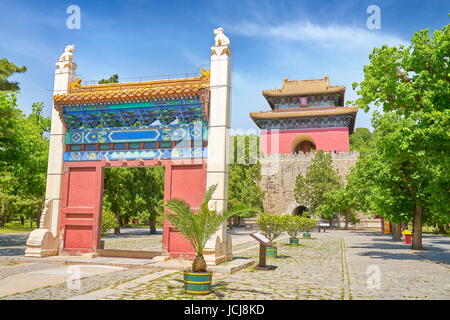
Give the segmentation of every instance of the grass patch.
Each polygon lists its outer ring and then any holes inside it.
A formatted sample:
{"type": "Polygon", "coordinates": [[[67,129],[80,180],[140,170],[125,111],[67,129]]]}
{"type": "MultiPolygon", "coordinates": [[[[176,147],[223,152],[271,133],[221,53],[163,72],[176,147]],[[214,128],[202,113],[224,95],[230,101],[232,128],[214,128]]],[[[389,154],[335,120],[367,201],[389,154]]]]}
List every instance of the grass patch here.
{"type": "Polygon", "coordinates": [[[14,233],[25,232],[30,232],[35,229],[37,228],[36,222],[31,225],[34,227],[31,227],[29,221],[26,221],[22,226],[20,222],[21,221],[12,221],[6,223],[4,228],[0,228],[0,234],[14,233]]]}

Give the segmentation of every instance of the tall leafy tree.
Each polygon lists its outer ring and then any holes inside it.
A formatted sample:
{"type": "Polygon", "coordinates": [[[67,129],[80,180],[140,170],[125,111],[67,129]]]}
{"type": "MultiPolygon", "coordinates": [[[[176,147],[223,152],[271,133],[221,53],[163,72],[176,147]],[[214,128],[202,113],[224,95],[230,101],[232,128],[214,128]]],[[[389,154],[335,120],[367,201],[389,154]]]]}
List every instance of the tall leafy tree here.
{"type": "Polygon", "coordinates": [[[164,167],[144,168],[109,168],[105,170],[104,199],[104,209],[109,210],[115,215],[117,223],[114,231],[115,235],[120,233],[120,227],[127,225],[131,218],[138,218],[149,223],[150,233],[155,235],[156,231],[156,220],[158,216],[162,214],[162,205],[164,194],[164,167]]]}
{"type": "Polygon", "coordinates": [[[4,59],[0,59],[0,91],[15,91],[19,90],[19,83],[15,81],[9,81],[8,78],[14,74],[17,73],[21,73],[26,72],[27,68],[25,66],[19,67],[7,59],[3,58],[4,59]]]}
{"type": "Polygon", "coordinates": [[[321,216],[328,219],[332,219],[338,214],[344,218],[344,228],[347,229],[350,223],[355,225],[359,220],[357,213],[358,207],[358,200],[355,196],[355,194],[351,185],[347,184],[335,189],[329,191],[324,194],[324,201],[318,206],[317,211],[321,216]]]}
{"type": "Polygon", "coordinates": [[[25,217],[34,219],[38,223],[45,196],[45,186],[48,151],[48,140],[43,134],[49,126],[50,120],[42,114],[43,103],[33,103],[31,115],[27,116],[17,107],[15,92],[0,92],[0,147],[0,194],[3,220],[25,217]]]}
{"type": "Polygon", "coordinates": [[[350,137],[350,150],[354,151],[358,151],[365,147],[370,139],[372,134],[368,128],[356,128],[354,132],[350,137]]]}
{"type": "Polygon", "coordinates": [[[131,172],[128,168],[106,168],[104,176],[104,187],[103,202],[104,210],[110,210],[115,215],[117,223],[113,234],[120,234],[120,227],[123,227],[129,219],[129,211],[128,211],[130,199],[129,194],[130,182],[132,181],[131,172]]]}
{"type": "Polygon", "coordinates": [[[228,208],[231,209],[245,205],[252,206],[252,210],[240,212],[233,217],[234,225],[238,225],[241,218],[250,217],[254,216],[259,212],[263,212],[263,204],[264,192],[257,183],[261,180],[261,167],[257,160],[257,156],[259,141],[257,136],[242,135],[232,136],[232,162],[229,166],[228,191],[228,208]]]}
{"type": "MultiPolygon", "coordinates": [[[[449,153],[450,141],[449,131],[450,123],[450,112],[448,102],[450,98],[450,41],[450,24],[439,30],[435,30],[432,35],[428,29],[416,32],[412,38],[410,46],[387,47],[375,48],[369,56],[370,63],[364,67],[364,81],[352,84],[360,96],[354,103],[368,112],[371,105],[380,106],[388,115],[386,117],[376,116],[374,125],[387,135],[379,137],[376,146],[383,156],[385,161],[392,165],[392,178],[397,182],[398,190],[393,190],[390,199],[401,197],[410,209],[409,214],[402,211],[392,215],[394,219],[398,215],[412,215],[413,229],[412,249],[422,249],[422,226],[425,221],[433,216],[445,221],[449,213],[449,192],[450,179],[448,173],[450,169],[449,153]],[[399,121],[392,128],[391,134],[385,129],[389,127],[389,121],[399,121]]],[[[374,167],[366,169],[373,171],[374,167]]]]}
{"type": "Polygon", "coordinates": [[[323,150],[319,150],[310,164],[305,175],[299,174],[296,179],[294,190],[294,196],[298,204],[302,205],[308,208],[312,215],[320,213],[317,210],[320,204],[324,202],[326,192],[339,188],[341,183],[337,172],[332,167],[331,154],[327,154],[323,150]]]}
{"type": "Polygon", "coordinates": [[[131,196],[129,209],[133,211],[134,215],[142,221],[148,221],[149,224],[150,234],[156,234],[156,220],[162,213],[162,208],[164,197],[164,167],[150,167],[145,168],[134,168],[132,171],[132,182],[133,185],[129,190],[131,196]]]}

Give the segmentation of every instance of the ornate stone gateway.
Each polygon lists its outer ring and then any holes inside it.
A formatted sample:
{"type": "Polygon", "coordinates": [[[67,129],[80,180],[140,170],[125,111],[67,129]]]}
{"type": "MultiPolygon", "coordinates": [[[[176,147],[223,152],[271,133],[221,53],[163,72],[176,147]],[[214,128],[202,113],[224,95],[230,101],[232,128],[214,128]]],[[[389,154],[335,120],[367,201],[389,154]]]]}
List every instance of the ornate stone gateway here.
{"type": "MultiPolygon", "coordinates": [[[[219,213],[226,207],[227,195],[227,159],[229,143],[228,138],[230,123],[231,70],[229,41],[221,28],[215,30],[215,45],[211,49],[211,72],[201,69],[201,74],[197,77],[128,83],[81,85],[81,80],[74,77],[76,66],[73,59],[74,46],[67,46],[56,65],[52,120],[45,209],[42,216],[40,228],[32,232],[27,242],[26,256],[46,256],[61,253],[79,253],[94,252],[99,248],[104,167],[164,166],[165,170],[164,201],[174,198],[183,199],[195,208],[202,201],[206,188],[214,183],[219,185],[210,203],[219,213]]],[[[180,233],[166,221],[164,225],[163,240],[163,250],[174,257],[193,255],[193,249],[180,233]]],[[[205,257],[211,265],[231,258],[231,240],[227,237],[224,225],[206,247],[205,257]]]]}

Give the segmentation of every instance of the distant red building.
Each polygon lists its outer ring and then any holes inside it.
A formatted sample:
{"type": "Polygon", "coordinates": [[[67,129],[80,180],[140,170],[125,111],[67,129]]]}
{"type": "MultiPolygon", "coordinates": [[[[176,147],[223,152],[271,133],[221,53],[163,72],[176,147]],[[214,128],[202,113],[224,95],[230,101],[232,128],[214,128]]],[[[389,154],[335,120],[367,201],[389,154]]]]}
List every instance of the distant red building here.
{"type": "Polygon", "coordinates": [[[311,80],[292,80],[284,79],[282,89],[266,90],[262,92],[272,110],[250,113],[250,117],[261,130],[261,150],[266,154],[308,152],[314,150],[334,151],[338,152],[349,151],[349,135],[353,133],[357,111],[356,107],[344,107],[345,86],[330,86],[328,76],[323,79],[311,80]]]}

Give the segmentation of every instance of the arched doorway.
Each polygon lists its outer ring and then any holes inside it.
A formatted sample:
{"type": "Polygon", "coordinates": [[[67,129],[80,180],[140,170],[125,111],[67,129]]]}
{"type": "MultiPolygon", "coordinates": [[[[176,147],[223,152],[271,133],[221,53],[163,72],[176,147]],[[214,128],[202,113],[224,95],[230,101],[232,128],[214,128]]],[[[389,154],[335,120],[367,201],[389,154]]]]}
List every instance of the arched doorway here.
{"type": "Polygon", "coordinates": [[[294,153],[298,154],[299,152],[308,153],[316,150],[316,148],[315,144],[309,141],[301,141],[295,148],[294,153]]]}
{"type": "Polygon", "coordinates": [[[314,140],[310,135],[305,134],[301,134],[297,136],[291,141],[291,152],[297,154],[301,152],[306,153],[312,152],[316,150],[316,144],[314,140]]]}
{"type": "Polygon", "coordinates": [[[292,214],[294,216],[308,216],[308,213],[309,209],[307,207],[303,206],[297,206],[297,207],[293,209],[292,214]]]}

